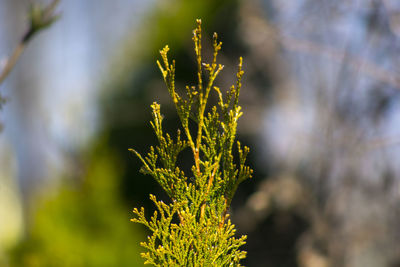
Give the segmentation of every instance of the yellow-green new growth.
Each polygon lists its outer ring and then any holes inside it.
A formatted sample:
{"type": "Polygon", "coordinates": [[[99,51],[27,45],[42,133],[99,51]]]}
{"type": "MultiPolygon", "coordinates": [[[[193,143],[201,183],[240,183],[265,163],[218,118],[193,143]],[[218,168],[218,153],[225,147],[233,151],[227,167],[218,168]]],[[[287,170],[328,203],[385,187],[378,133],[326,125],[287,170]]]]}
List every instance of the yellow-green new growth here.
{"type": "Polygon", "coordinates": [[[213,58],[211,63],[203,63],[201,52],[201,21],[197,19],[197,26],[193,33],[193,38],[197,64],[197,86],[186,86],[186,96],[182,97],[175,90],[175,60],[170,65],[167,54],[170,47],[164,47],[160,52],[163,63],[157,62],[180,119],[185,137],[183,141],[179,128],[175,141],[169,134],[164,134],[162,127],[162,116],[160,112],[160,105],[154,102],[151,106],[153,119],[151,123],[159,143],[156,147],[150,147],[150,152],[143,158],[137,151],[131,149],[143,163],[142,172],[151,175],[158,182],[171,198],[171,203],[167,204],[150,195],[157,209],[150,219],[146,219],[143,208],[133,210],[137,217],[131,220],[146,226],[153,233],[141,245],[148,250],[142,254],[146,264],[157,266],[240,266],[239,262],[247,253],[239,249],[245,242],[246,236],[235,238],[235,227],[229,220],[227,212],[239,184],[252,175],[252,171],[245,163],[249,149],[237,142],[239,159],[234,163],[233,150],[238,120],[242,113],[238,101],[243,73],[241,57],[239,61],[236,86],[232,86],[224,96],[214,82],[223,66],[217,63],[217,55],[223,43],[217,41],[217,33],[213,37],[213,58]],[[178,156],[186,147],[192,151],[194,165],[192,166],[190,174],[186,174],[176,165],[178,156]],[[218,103],[207,111],[207,102],[212,88],[218,94],[218,103]],[[196,131],[189,129],[189,119],[197,125],[196,131]]]}

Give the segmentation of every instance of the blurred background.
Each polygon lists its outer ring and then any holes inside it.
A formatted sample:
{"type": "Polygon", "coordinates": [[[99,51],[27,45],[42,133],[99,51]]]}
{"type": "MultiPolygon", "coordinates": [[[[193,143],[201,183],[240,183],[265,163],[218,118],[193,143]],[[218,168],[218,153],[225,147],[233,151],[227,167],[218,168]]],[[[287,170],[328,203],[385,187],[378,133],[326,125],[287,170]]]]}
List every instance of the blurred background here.
{"type": "MultiPolygon", "coordinates": [[[[135,0],[95,1],[61,0],[57,10],[62,16],[55,24],[34,38],[5,82],[0,85],[0,96],[6,100],[0,112],[0,266],[142,266],[140,242],[147,234],[141,226],[129,222],[133,207],[143,206],[150,210],[154,208],[148,200],[148,193],[165,196],[152,178],[138,173],[141,164],[127,149],[133,147],[142,153],[156,141],[149,124],[151,103],[156,100],[162,104],[166,130],[174,131],[178,125],[177,117],[155,62],[162,47],[168,44],[177,63],[177,86],[195,83],[195,61],[191,38],[196,18],[202,18],[205,53],[210,53],[212,32],[218,32],[223,45],[220,61],[226,66],[216,83],[227,90],[234,80],[239,56],[243,56],[245,74],[241,99],[244,114],[239,123],[239,140],[251,148],[249,163],[255,170],[254,178],[243,183],[233,201],[231,214],[240,234],[248,234],[246,266],[285,267],[400,267],[400,61],[400,2],[395,0],[219,0],[163,0],[135,0]]],[[[26,31],[29,0],[0,0],[0,67],[26,31]]]]}

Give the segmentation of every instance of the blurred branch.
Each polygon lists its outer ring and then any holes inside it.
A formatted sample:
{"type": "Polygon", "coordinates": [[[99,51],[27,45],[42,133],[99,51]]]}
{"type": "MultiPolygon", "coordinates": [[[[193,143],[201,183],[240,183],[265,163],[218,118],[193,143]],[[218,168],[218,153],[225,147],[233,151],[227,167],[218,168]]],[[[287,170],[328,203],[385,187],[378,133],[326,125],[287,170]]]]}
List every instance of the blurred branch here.
{"type": "MultiPolygon", "coordinates": [[[[252,29],[251,31],[247,31],[246,41],[251,47],[250,51],[258,51],[255,54],[259,59],[260,55],[267,57],[266,60],[275,61],[275,59],[269,57],[276,55],[275,49],[276,49],[275,45],[279,44],[288,50],[291,51],[303,52],[327,57],[338,62],[342,62],[343,59],[354,68],[355,68],[376,80],[392,86],[397,89],[400,89],[400,78],[397,74],[387,70],[376,64],[364,58],[351,54],[346,51],[307,40],[301,40],[288,36],[282,35],[279,29],[268,23],[259,15],[257,15],[257,10],[254,9],[254,6],[246,5],[245,8],[250,9],[241,17],[245,23],[243,27],[246,29],[252,29]],[[253,14],[250,16],[247,14],[253,14]]],[[[275,71],[273,69],[269,71],[275,71]]]]}
{"type": "Polygon", "coordinates": [[[371,140],[367,141],[366,143],[362,144],[360,148],[362,152],[373,150],[400,145],[400,136],[394,136],[390,137],[384,137],[378,138],[371,140]]]}
{"type": "Polygon", "coordinates": [[[344,57],[352,67],[357,68],[362,72],[366,73],[371,77],[379,81],[383,82],[396,88],[400,90],[400,77],[397,75],[363,58],[355,56],[345,51],[326,46],[309,41],[304,40],[300,40],[290,37],[280,35],[277,37],[284,47],[289,50],[294,51],[306,52],[328,57],[336,61],[341,61],[344,57]]]}
{"type": "Polygon", "coordinates": [[[9,58],[5,60],[4,66],[0,73],[0,84],[2,83],[14,67],[20,56],[24,50],[29,41],[38,33],[53,24],[57,20],[59,16],[54,13],[59,0],[54,0],[46,6],[41,5],[36,3],[32,3],[29,11],[29,15],[30,25],[27,31],[19,43],[15,48],[12,54],[9,58]]]}

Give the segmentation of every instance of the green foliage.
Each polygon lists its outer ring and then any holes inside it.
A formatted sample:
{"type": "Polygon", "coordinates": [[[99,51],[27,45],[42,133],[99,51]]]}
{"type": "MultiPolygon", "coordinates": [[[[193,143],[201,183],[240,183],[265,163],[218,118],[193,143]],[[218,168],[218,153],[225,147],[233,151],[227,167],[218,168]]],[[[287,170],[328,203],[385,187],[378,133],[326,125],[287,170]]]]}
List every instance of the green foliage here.
{"type": "Polygon", "coordinates": [[[10,266],[21,267],[67,267],[71,266],[78,267],[141,266],[142,261],[139,255],[135,256],[135,251],[139,254],[140,249],[139,242],[144,236],[138,227],[133,227],[125,222],[130,218],[126,203],[121,201],[118,180],[122,170],[120,162],[109,149],[103,147],[107,144],[101,144],[100,148],[96,148],[88,157],[91,161],[87,164],[84,177],[74,177],[64,181],[58,192],[49,194],[49,191],[41,198],[30,221],[25,239],[11,253],[10,266]]]}
{"type": "Polygon", "coordinates": [[[234,225],[230,222],[227,212],[233,197],[240,183],[251,176],[252,171],[245,163],[249,149],[237,143],[239,159],[235,162],[233,154],[238,119],[242,114],[238,101],[241,86],[242,70],[242,61],[240,57],[236,85],[231,87],[224,96],[213,83],[224,66],[217,64],[217,56],[222,44],[217,39],[217,33],[213,37],[213,45],[214,51],[211,63],[202,63],[201,34],[201,21],[197,19],[197,25],[193,38],[195,49],[197,68],[197,86],[186,86],[186,97],[182,97],[177,91],[175,85],[175,61],[169,62],[167,55],[169,50],[168,46],[161,50],[162,63],[157,62],[180,119],[185,138],[180,137],[182,131],[178,130],[175,140],[168,134],[163,132],[160,105],[156,103],[151,104],[153,120],[151,124],[159,143],[156,147],[150,147],[150,152],[144,157],[131,148],[143,163],[142,172],[151,175],[161,186],[172,200],[169,204],[157,200],[155,196],[149,195],[157,208],[151,219],[146,219],[144,209],[133,209],[136,216],[132,221],[143,224],[152,232],[147,241],[140,244],[148,250],[141,254],[147,264],[158,266],[240,266],[239,262],[247,253],[239,249],[245,243],[246,235],[236,239],[234,225]],[[189,176],[177,166],[178,155],[185,149],[190,149],[193,157],[193,165],[189,176]],[[216,92],[218,99],[217,105],[207,109],[207,103],[212,89],[216,92]],[[196,127],[192,127],[193,121],[196,127]]]}

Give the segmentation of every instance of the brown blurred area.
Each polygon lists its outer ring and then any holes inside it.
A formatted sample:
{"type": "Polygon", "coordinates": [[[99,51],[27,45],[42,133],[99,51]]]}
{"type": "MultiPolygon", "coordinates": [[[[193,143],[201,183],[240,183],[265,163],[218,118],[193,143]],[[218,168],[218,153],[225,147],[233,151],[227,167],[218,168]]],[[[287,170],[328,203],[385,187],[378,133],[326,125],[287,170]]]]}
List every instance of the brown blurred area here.
{"type": "MultiPolygon", "coordinates": [[[[249,240],[249,263],[253,266],[299,266],[303,267],[356,266],[400,266],[399,229],[400,175],[399,171],[400,155],[399,93],[400,85],[398,75],[400,59],[396,54],[399,50],[398,26],[395,21],[400,7],[396,1],[300,1],[296,3],[289,1],[246,1],[241,4],[241,33],[247,46],[252,69],[268,75],[271,83],[266,97],[269,101],[265,103],[263,116],[264,130],[262,139],[266,145],[262,159],[256,159],[269,167],[269,174],[262,180],[243,206],[234,213],[237,224],[245,232],[250,232],[249,239],[256,238],[264,240],[252,244],[249,240]],[[252,260],[252,250],[260,258],[252,260]],[[260,250],[262,241],[268,246],[260,250]],[[284,255],[296,259],[291,262],[284,255]]],[[[248,86],[255,86],[252,80],[248,86]]]]}

